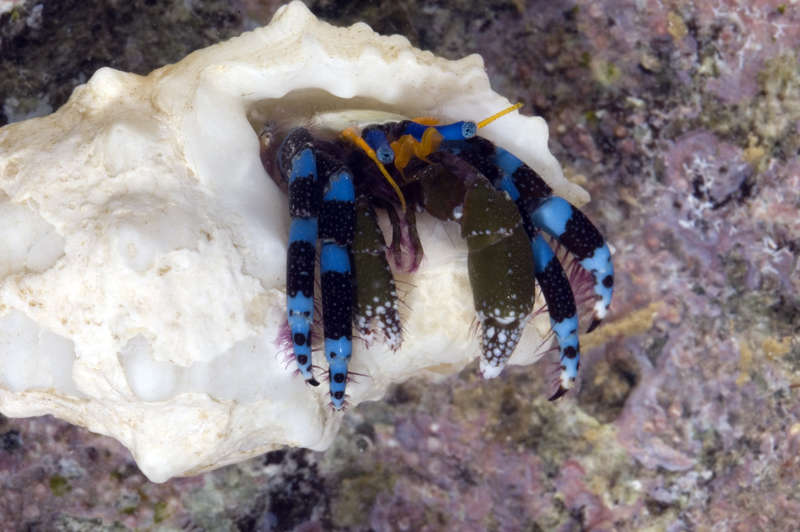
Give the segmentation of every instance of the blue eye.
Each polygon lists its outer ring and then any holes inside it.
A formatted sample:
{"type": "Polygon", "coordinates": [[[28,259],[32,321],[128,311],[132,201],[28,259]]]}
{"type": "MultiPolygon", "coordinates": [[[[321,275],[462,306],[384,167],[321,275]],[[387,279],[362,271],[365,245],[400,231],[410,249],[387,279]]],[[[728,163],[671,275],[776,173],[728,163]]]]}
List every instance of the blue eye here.
{"type": "Polygon", "coordinates": [[[469,139],[474,137],[477,133],[477,126],[475,122],[469,121],[465,121],[462,125],[462,135],[464,139],[469,139]]]}
{"type": "Polygon", "coordinates": [[[379,161],[384,164],[391,164],[394,160],[394,154],[383,131],[375,127],[371,127],[365,129],[362,133],[362,137],[367,144],[374,150],[379,161]]]}
{"type": "Polygon", "coordinates": [[[385,144],[380,146],[376,151],[377,156],[379,161],[384,164],[389,164],[393,162],[395,155],[393,151],[388,145],[385,144]]]}

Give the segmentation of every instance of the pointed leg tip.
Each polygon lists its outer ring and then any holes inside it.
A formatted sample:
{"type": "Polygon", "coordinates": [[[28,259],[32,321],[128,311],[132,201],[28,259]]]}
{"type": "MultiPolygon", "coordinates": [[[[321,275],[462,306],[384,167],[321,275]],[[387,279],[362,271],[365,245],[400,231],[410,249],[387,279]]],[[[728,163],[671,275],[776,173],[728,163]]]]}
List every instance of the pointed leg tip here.
{"type": "Polygon", "coordinates": [[[346,408],[347,404],[344,402],[337,404],[332,401],[328,403],[329,406],[333,412],[342,412],[347,409],[346,408]]]}
{"type": "Polygon", "coordinates": [[[552,402],[557,400],[567,393],[569,389],[562,387],[564,386],[559,386],[558,390],[547,400],[552,402]]]}
{"type": "Polygon", "coordinates": [[[593,319],[586,332],[586,333],[590,333],[602,323],[602,319],[597,318],[593,318],[593,319]]]}

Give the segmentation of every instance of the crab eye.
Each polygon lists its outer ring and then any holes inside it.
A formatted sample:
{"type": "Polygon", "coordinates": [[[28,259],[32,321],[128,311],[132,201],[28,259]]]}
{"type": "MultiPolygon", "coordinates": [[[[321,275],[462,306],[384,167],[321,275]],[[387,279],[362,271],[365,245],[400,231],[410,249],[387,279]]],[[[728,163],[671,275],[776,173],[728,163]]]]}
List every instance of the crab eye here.
{"type": "Polygon", "coordinates": [[[378,148],[376,152],[379,161],[385,164],[389,164],[393,162],[395,154],[391,148],[387,145],[383,145],[378,148]]]}
{"type": "Polygon", "coordinates": [[[477,133],[477,126],[475,122],[469,121],[464,121],[462,124],[461,133],[464,139],[469,139],[474,137],[477,133]]]}
{"type": "Polygon", "coordinates": [[[385,133],[377,127],[371,127],[365,129],[362,133],[362,137],[369,146],[371,148],[375,151],[377,159],[384,164],[389,164],[393,162],[395,157],[394,152],[390,146],[385,133]]]}

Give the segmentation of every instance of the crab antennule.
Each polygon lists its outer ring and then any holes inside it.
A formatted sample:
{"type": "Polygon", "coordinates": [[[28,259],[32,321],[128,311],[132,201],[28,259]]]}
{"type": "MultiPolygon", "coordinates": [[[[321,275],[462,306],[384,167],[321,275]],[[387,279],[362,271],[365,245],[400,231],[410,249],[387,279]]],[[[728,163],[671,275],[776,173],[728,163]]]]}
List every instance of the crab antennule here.
{"type": "Polygon", "coordinates": [[[562,198],[554,196],[544,201],[529,214],[532,223],[557,239],[576,257],[583,268],[592,274],[594,281],[594,293],[599,297],[595,302],[593,319],[588,331],[592,330],[598,326],[607,313],[613,294],[613,267],[608,246],[602,235],[583,213],[562,198]]]}
{"type": "Polygon", "coordinates": [[[320,210],[320,224],[319,236],[322,242],[320,275],[322,288],[323,321],[325,353],[329,364],[331,402],[337,410],[343,407],[348,364],[352,351],[353,279],[349,248],[352,244],[355,228],[355,195],[352,174],[337,162],[326,158],[321,166],[320,175],[325,183],[320,210]]]}
{"type": "Polygon", "coordinates": [[[358,135],[356,131],[352,128],[348,128],[340,132],[342,136],[357,146],[375,163],[386,180],[394,190],[400,202],[402,211],[405,212],[407,207],[405,197],[397,184],[388,172],[383,164],[379,159],[376,153],[362,137],[358,135]]]}
{"type": "Polygon", "coordinates": [[[560,382],[559,389],[549,400],[555,400],[572,388],[576,380],[580,364],[580,352],[578,332],[578,317],[574,296],[567,277],[560,263],[553,252],[550,246],[541,235],[536,235],[531,241],[534,263],[535,276],[545,298],[552,328],[558,342],[560,354],[560,382]]]}
{"type": "Polygon", "coordinates": [[[391,142],[391,147],[395,155],[394,167],[402,173],[413,157],[424,160],[432,153],[438,150],[443,138],[440,132],[435,127],[427,127],[422,133],[419,139],[410,134],[403,134],[398,140],[391,142]]]}
{"type": "Polygon", "coordinates": [[[521,108],[524,104],[521,102],[508,107],[493,115],[482,120],[476,124],[478,129],[482,128],[486,126],[492,122],[503,116],[521,108]]]}
{"type": "Polygon", "coordinates": [[[282,146],[282,151],[287,157],[290,166],[288,180],[289,211],[292,219],[289,234],[289,244],[287,256],[287,313],[293,348],[293,353],[299,369],[306,381],[315,386],[319,384],[311,371],[312,360],[311,349],[311,328],[313,323],[314,303],[314,277],[318,223],[317,167],[309,136],[299,129],[296,135],[288,137],[282,146]]]}
{"type": "Polygon", "coordinates": [[[432,126],[438,125],[440,122],[440,120],[433,117],[422,116],[418,117],[415,117],[410,120],[414,122],[425,125],[432,126]]]}

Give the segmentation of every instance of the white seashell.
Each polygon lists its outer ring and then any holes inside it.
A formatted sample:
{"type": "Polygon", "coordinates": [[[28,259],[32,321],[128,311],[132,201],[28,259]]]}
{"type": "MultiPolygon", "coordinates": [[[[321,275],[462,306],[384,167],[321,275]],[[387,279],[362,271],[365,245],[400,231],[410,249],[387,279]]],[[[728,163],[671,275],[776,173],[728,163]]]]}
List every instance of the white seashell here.
{"type": "MultiPolygon", "coordinates": [[[[329,409],[327,385],[311,388],[284,363],[275,343],[284,315],[285,258],[288,223],[286,199],[261,166],[257,132],[264,120],[331,121],[322,112],[356,109],[452,119],[481,119],[509,105],[509,101],[492,91],[479,55],[452,62],[413,48],[403,36],[377,36],[365,23],[339,29],[317,20],[300,2],[279,9],[270,25],[200,51],[143,77],[103,67],[56,113],[0,128],[0,391],[0,409],[7,416],[54,415],[117,439],[130,449],[143,472],[155,482],[208,470],[288,444],[324,450],[335,437],[342,415],[329,409]]],[[[474,318],[463,247],[457,229],[421,216],[420,226],[426,257],[405,300],[411,311],[403,314],[407,338],[397,354],[375,341],[367,351],[357,342],[351,369],[370,376],[348,386],[350,405],[381,398],[389,384],[420,375],[437,378],[457,371],[478,355],[478,340],[469,330],[474,318]]],[[[519,155],[572,203],[584,203],[589,195],[564,179],[559,166],[548,150],[545,120],[513,113],[483,129],[481,134],[519,155]]],[[[530,363],[548,325],[545,315],[529,327],[513,362],[530,363]]]]}

